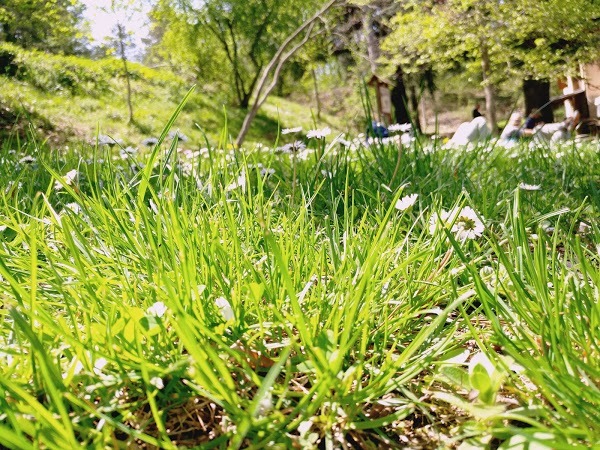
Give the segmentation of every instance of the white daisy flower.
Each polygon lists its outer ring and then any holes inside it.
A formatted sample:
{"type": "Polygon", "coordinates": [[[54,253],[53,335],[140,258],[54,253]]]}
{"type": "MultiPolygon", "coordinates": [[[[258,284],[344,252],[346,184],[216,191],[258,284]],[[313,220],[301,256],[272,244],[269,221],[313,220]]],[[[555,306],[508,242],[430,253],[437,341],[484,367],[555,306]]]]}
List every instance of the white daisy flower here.
{"type": "Polygon", "coordinates": [[[69,186],[73,184],[76,179],[77,179],[78,173],[76,169],[74,169],[64,174],[66,175],[60,178],[62,179],[56,180],[56,181],[54,185],[54,190],[58,190],[62,189],[65,185],[69,186]]]}
{"type": "Polygon", "coordinates": [[[260,416],[263,416],[267,414],[273,407],[273,396],[271,392],[272,391],[268,391],[260,401],[258,405],[258,411],[257,411],[260,416]]]}
{"type": "Polygon", "coordinates": [[[82,211],[82,209],[80,205],[74,202],[63,205],[65,209],[67,209],[71,210],[73,213],[78,214],[82,211]]]}
{"type": "Polygon", "coordinates": [[[464,241],[467,239],[474,239],[481,236],[485,228],[483,223],[475,211],[470,207],[466,206],[461,209],[456,216],[451,230],[455,235],[457,240],[464,241]]]}
{"type": "Polygon", "coordinates": [[[434,234],[440,225],[445,227],[452,226],[451,231],[455,234],[455,238],[460,241],[464,241],[468,239],[474,239],[481,236],[485,228],[477,213],[470,207],[467,206],[460,209],[455,208],[450,211],[443,210],[439,215],[433,215],[430,220],[430,233],[434,234]]]}
{"type": "Polygon", "coordinates": [[[108,363],[108,361],[104,358],[101,357],[96,360],[94,364],[94,373],[98,374],[102,373],[102,371],[104,368],[108,363]]]}
{"type": "MultiPolygon", "coordinates": [[[[81,361],[77,359],[77,360],[73,369],[73,373],[77,375],[78,374],[79,374],[83,371],[84,367],[82,362],[81,361]]],[[[65,375],[64,373],[63,378],[65,378],[66,373],[65,375]]]]}
{"type": "Polygon", "coordinates": [[[520,189],[528,191],[536,191],[541,189],[541,185],[535,185],[523,183],[520,183],[519,186],[520,189]]]}
{"type": "Polygon", "coordinates": [[[296,153],[302,151],[306,149],[306,145],[301,141],[295,141],[295,142],[287,144],[279,148],[278,150],[284,153],[296,153]]]}
{"type": "Polygon", "coordinates": [[[310,138],[323,139],[327,136],[331,134],[331,129],[328,127],[326,127],[322,129],[309,130],[306,137],[310,139],[310,138]]]}
{"type": "Polygon", "coordinates": [[[226,321],[232,320],[236,319],[235,318],[234,312],[229,302],[223,297],[218,297],[215,301],[216,306],[219,308],[221,314],[226,321]]]}
{"type": "Polygon", "coordinates": [[[395,207],[397,209],[400,211],[404,211],[408,209],[413,206],[416,202],[418,197],[418,194],[412,194],[403,197],[396,202],[395,207]]]}
{"type": "Polygon", "coordinates": [[[21,164],[31,164],[35,162],[36,162],[36,158],[32,157],[34,156],[27,155],[23,157],[19,160],[20,165],[21,164]]]}
{"type": "Polygon", "coordinates": [[[163,317],[165,313],[166,313],[168,309],[164,303],[159,301],[155,303],[146,310],[147,314],[158,317],[163,317]]]}
{"type": "Polygon", "coordinates": [[[302,421],[297,428],[298,433],[299,431],[300,436],[302,436],[306,435],[311,428],[314,422],[310,421],[302,421]]]}
{"type": "Polygon", "coordinates": [[[230,191],[234,190],[238,188],[241,188],[242,192],[246,192],[246,175],[245,171],[242,171],[235,181],[231,183],[226,187],[226,191],[230,191]]]}
{"type": "Polygon", "coordinates": [[[281,134],[284,135],[296,133],[298,133],[302,131],[302,127],[295,127],[293,128],[285,128],[281,130],[281,134]]]}
{"type": "Polygon", "coordinates": [[[578,231],[576,231],[580,234],[587,234],[591,232],[591,226],[588,224],[584,222],[580,222],[578,227],[578,231]]]}
{"type": "Polygon", "coordinates": [[[400,141],[404,146],[409,146],[414,140],[415,142],[415,138],[410,135],[411,134],[406,133],[401,136],[400,141]]]}
{"type": "Polygon", "coordinates": [[[164,384],[162,378],[158,377],[154,377],[149,380],[149,383],[155,387],[160,390],[164,388],[164,384]]]}
{"type": "Polygon", "coordinates": [[[411,131],[412,127],[413,126],[409,123],[406,123],[402,124],[393,124],[388,127],[389,132],[403,132],[403,133],[411,131]]]}
{"type": "Polygon", "coordinates": [[[301,160],[304,161],[308,160],[312,153],[312,150],[308,149],[305,149],[293,155],[297,160],[301,160]]]}
{"type": "Polygon", "coordinates": [[[430,219],[430,225],[429,230],[430,234],[434,235],[439,226],[445,226],[448,222],[452,222],[448,219],[450,218],[450,212],[446,211],[447,210],[443,210],[438,214],[434,213],[430,219]]]}
{"type": "Polygon", "coordinates": [[[261,177],[270,176],[275,174],[276,173],[275,169],[269,168],[262,168],[261,167],[260,172],[261,177]]]}
{"type": "Polygon", "coordinates": [[[205,184],[202,179],[198,176],[195,177],[196,185],[197,189],[205,194],[210,197],[212,194],[213,188],[212,183],[208,182],[205,184]]]}

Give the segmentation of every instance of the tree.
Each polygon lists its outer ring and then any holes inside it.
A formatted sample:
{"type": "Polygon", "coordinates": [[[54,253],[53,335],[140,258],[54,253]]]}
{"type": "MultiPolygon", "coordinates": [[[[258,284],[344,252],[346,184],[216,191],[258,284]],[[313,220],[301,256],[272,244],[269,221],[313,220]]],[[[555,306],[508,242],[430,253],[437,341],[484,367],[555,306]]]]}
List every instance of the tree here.
{"type": "Polygon", "coordinates": [[[122,62],[123,66],[123,74],[126,85],[126,100],[128,108],[128,123],[135,123],[132,98],[131,77],[128,65],[128,49],[131,45],[131,37],[133,30],[128,28],[134,15],[140,13],[144,2],[137,2],[133,0],[111,0],[110,5],[104,10],[116,19],[116,24],[113,31],[113,37],[108,40],[109,44],[122,62]]]}
{"type": "Polygon", "coordinates": [[[440,71],[448,70],[459,65],[479,75],[485,94],[487,118],[493,130],[497,130],[495,91],[494,86],[497,81],[498,67],[505,59],[501,43],[505,38],[507,31],[506,23],[503,19],[507,2],[480,0],[449,0],[443,1],[432,0],[423,2],[410,2],[392,21],[393,31],[383,45],[388,52],[400,55],[411,55],[411,63],[417,65],[428,64],[440,71]]]}
{"type": "Polygon", "coordinates": [[[335,53],[340,57],[346,59],[350,58],[354,63],[354,70],[360,78],[369,78],[373,74],[389,79],[394,82],[391,94],[391,98],[396,122],[404,123],[411,121],[411,112],[408,105],[412,106],[412,114],[416,127],[420,129],[418,117],[418,96],[415,84],[421,84],[422,79],[421,75],[427,72],[426,66],[421,72],[407,74],[401,64],[386,64],[387,54],[381,50],[381,43],[392,30],[389,26],[390,19],[401,9],[403,2],[391,0],[351,0],[340,13],[337,20],[338,26],[334,28],[334,39],[335,53]]]}
{"type": "Polygon", "coordinates": [[[495,84],[510,77],[534,80],[544,80],[572,70],[580,62],[598,59],[600,55],[599,8],[594,0],[548,0],[534,4],[524,0],[440,0],[418,1],[413,0],[404,7],[393,20],[391,25],[394,29],[384,44],[384,49],[400,58],[406,54],[416,55],[416,63],[430,63],[439,71],[462,69],[479,76],[485,93],[488,121],[496,132],[495,93],[495,84]]]}
{"type": "Polygon", "coordinates": [[[159,0],[153,7],[149,15],[151,20],[150,39],[151,43],[148,47],[145,58],[146,63],[150,65],[168,65],[172,71],[180,75],[190,77],[205,84],[211,83],[222,84],[227,80],[231,79],[231,72],[228,64],[222,64],[226,57],[221,44],[212,33],[208,33],[199,21],[195,20],[193,14],[184,14],[173,0],[159,0]]]}
{"type": "Polygon", "coordinates": [[[84,37],[82,18],[84,7],[78,0],[1,0],[0,5],[0,40],[16,44],[25,48],[33,48],[49,52],[70,54],[77,53],[80,49],[80,44],[84,37]]]}
{"type": "Polygon", "coordinates": [[[511,0],[512,7],[508,12],[507,21],[511,26],[510,39],[506,42],[512,53],[512,70],[520,72],[530,79],[542,79],[577,72],[579,63],[594,62],[600,58],[600,5],[597,0],[548,0],[532,5],[524,0],[511,0]]]}
{"type": "Polygon", "coordinates": [[[126,81],[128,114],[129,112],[128,123],[134,123],[134,117],[132,101],[131,79],[128,67],[128,61],[126,53],[126,49],[128,38],[124,25],[121,23],[116,24],[116,41],[118,49],[117,50],[123,65],[124,75],[126,81]]]}
{"type": "MultiPolygon", "coordinates": [[[[597,61],[600,56],[600,6],[592,0],[574,0],[567,2],[547,1],[528,9],[527,14],[521,15],[514,11],[511,21],[517,24],[513,38],[514,67],[522,73],[525,109],[526,113],[548,104],[550,97],[550,78],[561,78],[566,74],[572,74],[578,63],[597,61]]],[[[546,122],[553,122],[553,113],[551,108],[541,109],[542,119],[546,122]]]]}
{"type": "Polygon", "coordinates": [[[236,139],[236,145],[241,146],[259,109],[268,97],[277,84],[279,78],[284,65],[311,37],[317,22],[323,19],[323,16],[341,0],[328,0],[320,9],[307,19],[292,32],[288,36],[281,44],[269,62],[260,74],[260,78],[256,84],[253,105],[246,115],[239,133],[236,139]],[[297,39],[302,36],[301,40],[297,39]]]}
{"type": "MultiPolygon", "coordinates": [[[[169,11],[171,23],[175,23],[186,36],[179,40],[187,45],[197,45],[199,40],[209,41],[208,51],[214,52],[216,43],[218,47],[218,54],[221,58],[215,74],[222,79],[224,74],[229,77],[236,101],[241,108],[248,108],[256,85],[263,69],[276,53],[280,45],[320,4],[321,0],[292,0],[284,3],[279,0],[208,0],[200,2],[193,0],[162,0],[162,11],[169,11]]],[[[198,57],[206,58],[206,49],[198,46],[194,51],[198,57]]]]}
{"type": "MultiPolygon", "coordinates": [[[[294,83],[301,81],[306,74],[309,74],[316,105],[316,117],[320,120],[322,111],[321,96],[319,86],[319,80],[322,74],[327,71],[327,64],[331,62],[331,41],[330,36],[324,33],[314,33],[312,37],[290,61],[286,73],[281,75],[278,89],[282,87],[285,80],[286,76],[291,77],[294,83]]],[[[284,92],[278,92],[278,96],[282,96],[284,92]]]]}

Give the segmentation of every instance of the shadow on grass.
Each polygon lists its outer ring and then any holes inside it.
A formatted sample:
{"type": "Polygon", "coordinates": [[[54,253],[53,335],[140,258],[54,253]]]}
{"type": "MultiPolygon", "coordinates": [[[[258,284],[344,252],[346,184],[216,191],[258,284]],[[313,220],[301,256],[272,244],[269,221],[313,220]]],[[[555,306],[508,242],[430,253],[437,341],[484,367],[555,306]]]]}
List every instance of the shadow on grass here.
{"type": "Polygon", "coordinates": [[[15,107],[11,107],[0,102],[0,139],[4,140],[8,140],[16,138],[21,139],[27,139],[29,127],[33,127],[36,130],[40,130],[44,136],[50,137],[52,142],[63,142],[54,125],[46,116],[42,115],[35,111],[29,111],[25,108],[21,106],[15,107]]]}

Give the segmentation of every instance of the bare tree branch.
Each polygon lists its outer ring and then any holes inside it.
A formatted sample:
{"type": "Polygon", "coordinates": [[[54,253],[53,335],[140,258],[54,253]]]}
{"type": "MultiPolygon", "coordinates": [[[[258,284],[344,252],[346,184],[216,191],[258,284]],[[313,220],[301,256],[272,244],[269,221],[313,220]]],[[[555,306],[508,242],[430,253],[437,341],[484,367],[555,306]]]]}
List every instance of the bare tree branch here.
{"type": "Polygon", "coordinates": [[[259,108],[266,100],[268,96],[276,86],[279,77],[283,66],[287,60],[297,52],[309,39],[312,33],[315,23],[313,22],[307,31],[304,38],[285,54],[281,58],[278,63],[273,74],[271,83],[263,94],[261,98],[257,98],[256,102],[259,103],[259,108]]]}
{"type": "Polygon", "coordinates": [[[280,46],[277,51],[263,71],[255,90],[253,105],[247,113],[239,133],[236,139],[236,145],[241,146],[260,107],[264,102],[278,81],[279,76],[284,63],[307,42],[313,29],[315,22],[321,19],[324,14],[335,5],[345,3],[345,0],[329,0],[323,7],[291,33],[280,46]],[[286,49],[302,34],[309,29],[309,31],[300,42],[289,50],[286,49]],[[267,86],[271,72],[273,74],[271,83],[267,86]]]}

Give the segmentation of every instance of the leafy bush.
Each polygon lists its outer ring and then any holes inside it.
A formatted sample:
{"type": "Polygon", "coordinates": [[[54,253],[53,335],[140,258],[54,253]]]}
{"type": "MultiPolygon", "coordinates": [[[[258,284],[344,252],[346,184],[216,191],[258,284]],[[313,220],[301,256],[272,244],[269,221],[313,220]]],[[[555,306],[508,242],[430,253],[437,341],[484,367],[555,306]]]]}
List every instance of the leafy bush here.
{"type": "MultiPolygon", "coordinates": [[[[105,59],[98,61],[93,61],[82,57],[53,55],[42,52],[22,49],[11,44],[1,43],[0,48],[0,71],[5,68],[3,72],[8,75],[30,83],[40,89],[49,92],[58,92],[63,91],[71,95],[100,95],[108,92],[112,89],[114,79],[119,79],[123,77],[123,70],[122,61],[115,59],[105,59]]],[[[153,85],[166,86],[177,86],[181,85],[181,80],[172,74],[151,69],[141,65],[130,62],[128,66],[130,75],[133,80],[141,80],[153,85]]]]}

